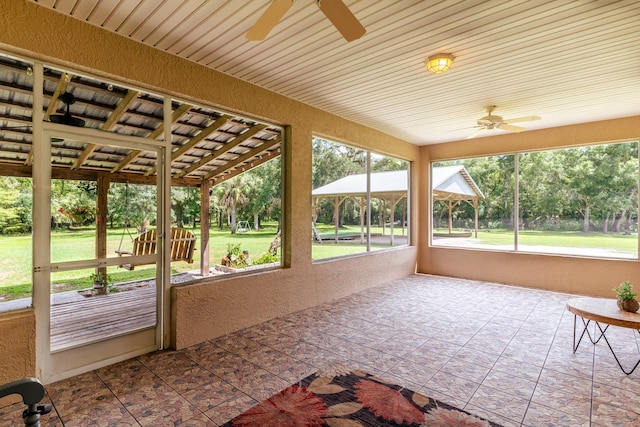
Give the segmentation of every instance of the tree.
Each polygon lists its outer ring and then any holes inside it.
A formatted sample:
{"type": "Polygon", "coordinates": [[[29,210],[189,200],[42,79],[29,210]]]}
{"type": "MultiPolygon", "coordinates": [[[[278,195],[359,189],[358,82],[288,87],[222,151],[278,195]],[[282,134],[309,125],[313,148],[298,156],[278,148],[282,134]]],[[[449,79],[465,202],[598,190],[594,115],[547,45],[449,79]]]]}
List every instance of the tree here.
{"type": "Polygon", "coordinates": [[[281,217],[281,161],[279,157],[251,170],[242,175],[246,178],[246,190],[247,202],[241,211],[248,216],[253,216],[253,226],[255,230],[259,229],[261,216],[270,219],[279,221],[281,217]]]}
{"type": "Polygon", "coordinates": [[[156,187],[152,185],[148,185],[124,183],[112,183],[109,192],[108,220],[113,227],[116,222],[123,227],[135,227],[138,233],[145,232],[149,225],[155,223],[157,212],[157,196],[156,187]]]}
{"type": "Polygon", "coordinates": [[[198,193],[197,189],[190,187],[172,187],[171,192],[171,202],[173,216],[177,226],[183,228],[186,221],[187,222],[192,221],[193,227],[196,225],[196,219],[200,212],[200,207],[198,193]]]}
{"type": "MultiPolygon", "coordinates": [[[[477,158],[454,162],[454,164],[463,164],[486,198],[479,201],[479,213],[487,223],[493,223],[502,227],[513,229],[515,221],[513,216],[515,180],[514,173],[515,161],[513,155],[502,155],[498,156],[477,158]]],[[[473,208],[464,203],[465,218],[473,218],[473,208]]]]}
{"type": "MultiPolygon", "coordinates": [[[[352,175],[366,173],[366,151],[331,142],[320,138],[314,138],[313,144],[312,184],[314,189],[335,181],[341,178],[352,175]]],[[[320,200],[315,213],[317,220],[327,223],[333,222],[334,209],[330,200],[323,199],[320,200]]],[[[341,204],[339,211],[339,224],[341,225],[345,222],[345,217],[352,219],[356,217],[353,213],[355,212],[355,202],[349,199],[341,204]]]]}
{"type": "Polygon", "coordinates": [[[225,207],[230,219],[231,233],[235,234],[237,230],[237,212],[238,208],[246,204],[248,199],[245,193],[246,190],[245,185],[245,181],[242,175],[240,175],[220,185],[225,189],[221,201],[222,205],[225,207]]]}
{"type": "Polygon", "coordinates": [[[543,152],[528,153],[519,155],[519,170],[520,174],[519,185],[519,211],[525,227],[531,229],[541,226],[550,228],[559,226],[557,219],[572,213],[571,203],[564,188],[560,184],[563,180],[564,171],[562,161],[555,151],[541,151],[543,152]]]}
{"type": "Polygon", "coordinates": [[[11,228],[19,222],[18,204],[20,196],[19,184],[15,178],[9,177],[3,177],[0,181],[0,230],[4,235],[12,231],[11,228]]]}
{"type": "Polygon", "coordinates": [[[386,156],[372,156],[372,168],[371,166],[373,172],[378,172],[408,170],[408,165],[406,161],[401,160],[386,156]]]}
{"type": "Polygon", "coordinates": [[[52,226],[62,223],[79,226],[92,224],[95,220],[96,216],[96,202],[97,186],[96,182],[90,181],[52,180],[51,185],[51,200],[52,226]]]}

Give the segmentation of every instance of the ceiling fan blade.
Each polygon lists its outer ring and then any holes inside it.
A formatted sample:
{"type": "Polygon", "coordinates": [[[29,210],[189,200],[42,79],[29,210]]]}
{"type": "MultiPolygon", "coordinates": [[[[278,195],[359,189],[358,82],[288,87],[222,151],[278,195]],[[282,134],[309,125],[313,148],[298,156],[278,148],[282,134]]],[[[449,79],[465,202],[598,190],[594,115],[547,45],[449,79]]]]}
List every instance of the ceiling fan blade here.
{"type": "Polygon", "coordinates": [[[473,129],[484,128],[484,126],[473,126],[471,127],[461,128],[450,130],[445,131],[446,133],[453,132],[457,132],[459,131],[473,129]]]}
{"type": "Polygon", "coordinates": [[[264,40],[272,29],[277,25],[280,20],[291,7],[294,0],[273,0],[271,4],[247,33],[245,37],[249,40],[256,41],[264,40]]]}
{"type": "Polygon", "coordinates": [[[509,119],[503,120],[503,123],[509,124],[513,123],[530,121],[541,120],[541,117],[537,116],[526,116],[528,117],[524,117],[509,119]]]}
{"type": "Polygon", "coordinates": [[[342,0],[318,0],[317,3],[319,8],[348,42],[358,39],[365,34],[366,30],[358,20],[351,12],[342,0]]]}
{"type": "Polygon", "coordinates": [[[526,128],[519,126],[515,126],[504,123],[501,124],[497,126],[500,129],[506,130],[512,132],[521,132],[526,130],[526,128]]]}
{"type": "Polygon", "coordinates": [[[482,127],[478,129],[465,138],[466,139],[471,139],[478,135],[479,134],[486,130],[486,128],[484,127],[482,127]]]}

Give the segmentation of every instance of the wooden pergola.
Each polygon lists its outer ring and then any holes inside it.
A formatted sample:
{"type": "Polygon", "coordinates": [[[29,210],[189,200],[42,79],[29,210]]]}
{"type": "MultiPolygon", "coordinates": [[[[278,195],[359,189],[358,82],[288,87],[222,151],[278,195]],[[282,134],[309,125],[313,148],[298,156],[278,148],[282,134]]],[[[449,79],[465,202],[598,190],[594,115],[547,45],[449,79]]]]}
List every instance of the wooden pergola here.
{"type": "Polygon", "coordinates": [[[484,199],[484,195],[472,178],[464,166],[460,165],[452,166],[432,167],[432,196],[434,201],[443,201],[447,204],[448,210],[448,231],[451,236],[453,232],[453,218],[452,214],[454,207],[458,206],[463,201],[470,204],[474,209],[474,227],[475,237],[477,237],[478,227],[478,200],[484,199]]]}
{"type": "MultiPolygon", "coordinates": [[[[200,189],[201,209],[201,223],[209,224],[209,195],[211,187],[277,157],[281,152],[283,129],[278,126],[260,122],[210,107],[174,100],[171,104],[170,130],[172,151],[170,156],[171,186],[196,187],[200,189]]],[[[154,94],[58,69],[45,65],[42,96],[37,105],[42,107],[43,121],[59,121],[66,111],[73,117],[84,121],[83,127],[103,131],[112,137],[120,135],[139,137],[154,140],[165,140],[164,96],[154,94]],[[68,98],[70,93],[75,100],[67,106],[61,101],[68,98]]],[[[91,141],[53,138],[51,144],[51,179],[84,180],[97,182],[97,228],[96,257],[106,257],[107,197],[110,184],[115,182],[156,185],[156,156],[154,152],[103,145],[99,140],[91,141]]],[[[34,72],[33,64],[12,57],[0,55],[0,176],[32,177],[33,157],[34,72]]],[[[208,227],[201,227],[201,273],[206,276],[209,271],[209,238],[208,227]]]]}

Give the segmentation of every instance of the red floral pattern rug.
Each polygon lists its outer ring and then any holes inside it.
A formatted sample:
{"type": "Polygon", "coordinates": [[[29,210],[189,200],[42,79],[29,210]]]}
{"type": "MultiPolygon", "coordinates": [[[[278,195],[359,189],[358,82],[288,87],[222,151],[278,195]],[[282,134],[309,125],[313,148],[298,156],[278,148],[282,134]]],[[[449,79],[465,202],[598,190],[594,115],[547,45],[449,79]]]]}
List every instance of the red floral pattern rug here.
{"type": "Polygon", "coordinates": [[[343,427],[387,426],[440,427],[500,427],[498,424],[479,418],[459,409],[397,385],[388,383],[379,378],[357,370],[350,371],[337,365],[322,370],[285,389],[226,423],[223,427],[307,427],[320,426],[343,427]]]}

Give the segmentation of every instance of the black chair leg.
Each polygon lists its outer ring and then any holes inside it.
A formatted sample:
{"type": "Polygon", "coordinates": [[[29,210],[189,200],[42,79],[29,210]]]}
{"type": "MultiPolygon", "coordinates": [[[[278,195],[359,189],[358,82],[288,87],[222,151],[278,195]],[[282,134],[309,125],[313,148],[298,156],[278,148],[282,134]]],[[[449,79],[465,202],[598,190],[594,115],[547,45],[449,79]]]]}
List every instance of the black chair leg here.
{"type": "Polygon", "coordinates": [[[50,405],[36,405],[43,398],[45,393],[44,386],[36,378],[25,378],[0,386],[0,398],[14,394],[18,394],[22,396],[23,402],[27,405],[27,409],[23,412],[22,417],[26,427],[40,427],[40,419],[42,415],[49,413],[52,409],[50,405]]]}

